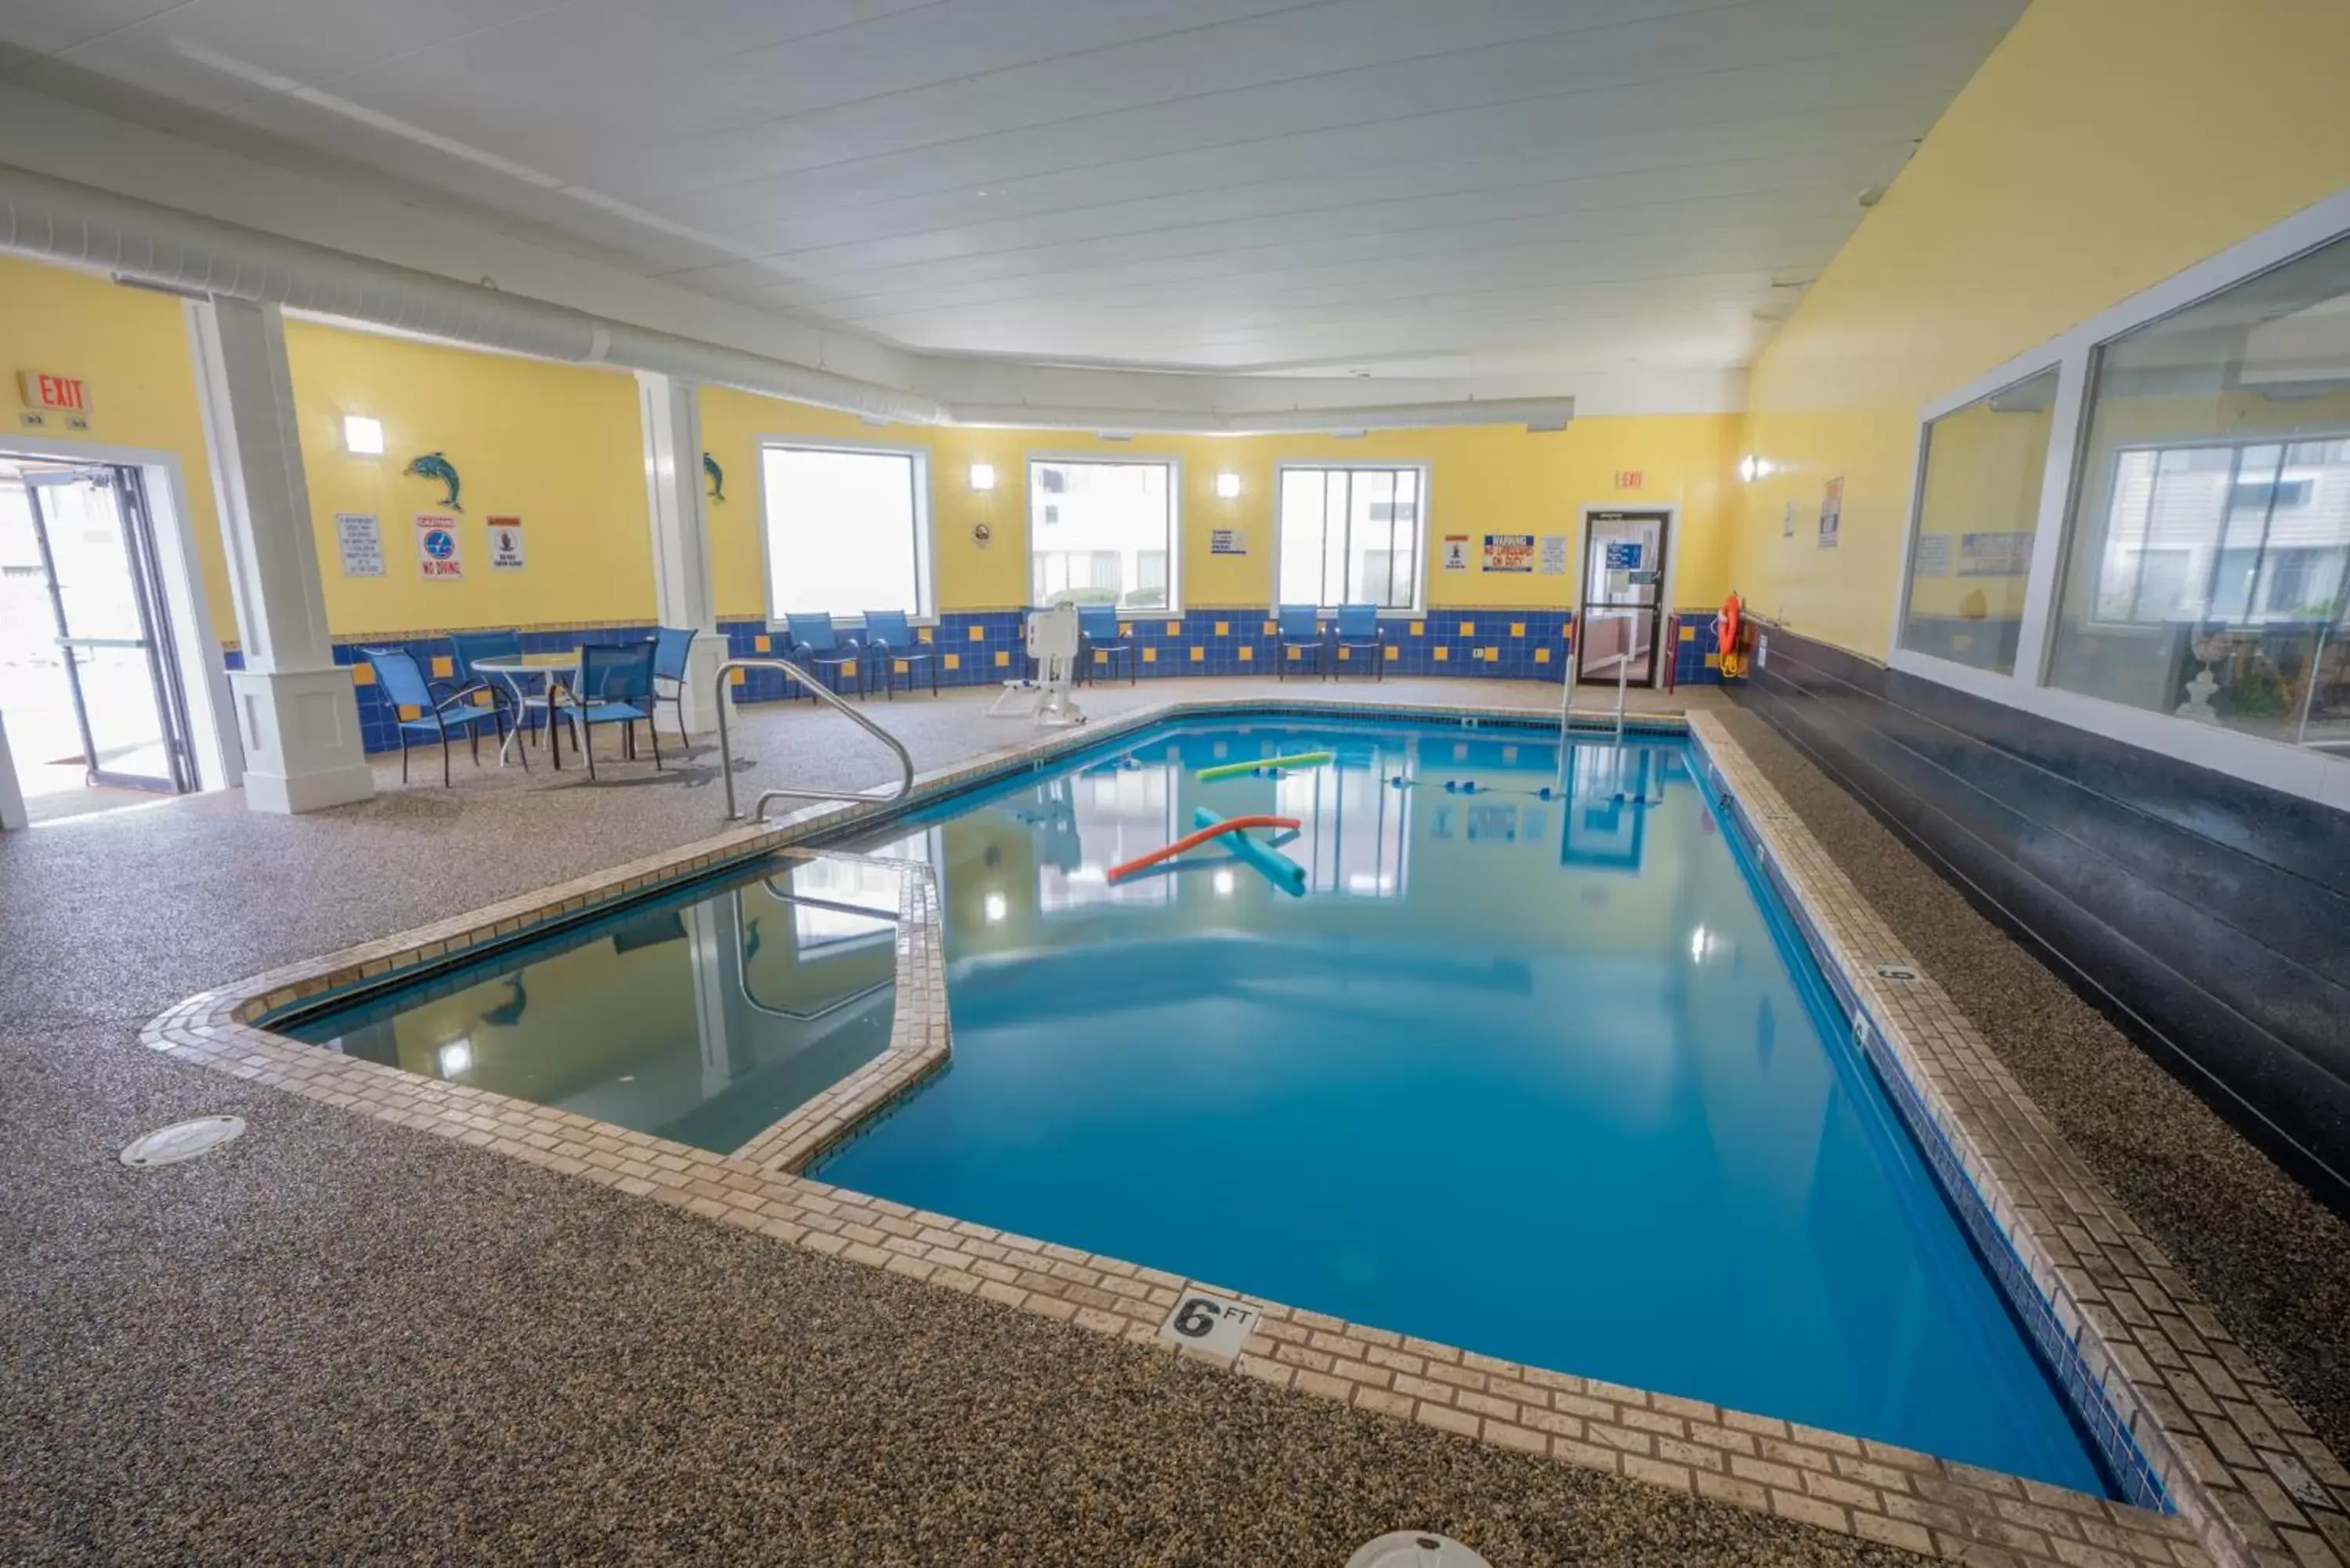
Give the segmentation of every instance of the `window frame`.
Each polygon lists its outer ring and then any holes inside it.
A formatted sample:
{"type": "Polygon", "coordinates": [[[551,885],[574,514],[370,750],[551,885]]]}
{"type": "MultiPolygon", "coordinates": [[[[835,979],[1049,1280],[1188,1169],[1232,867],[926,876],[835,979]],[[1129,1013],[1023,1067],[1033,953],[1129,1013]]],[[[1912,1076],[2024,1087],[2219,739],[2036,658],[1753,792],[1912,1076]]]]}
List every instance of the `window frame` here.
{"type": "MultiPolygon", "coordinates": [[[[1384,461],[1295,458],[1275,460],[1269,516],[1272,610],[1282,605],[1282,501],[1286,475],[1293,472],[1321,472],[1334,471],[1388,472],[1413,472],[1418,475],[1419,535],[1413,560],[1414,592],[1409,607],[1378,607],[1378,618],[1400,621],[1423,617],[1427,614],[1430,531],[1432,464],[1425,459],[1402,459],[1384,461]]],[[[1334,615],[1338,606],[1317,605],[1317,614],[1334,615]]]]}
{"type": "Polygon", "coordinates": [[[1023,476],[1026,490],[1022,522],[1026,539],[1024,551],[1027,563],[1023,597],[1034,597],[1039,531],[1036,520],[1037,496],[1043,493],[1036,483],[1037,464],[1159,466],[1169,470],[1167,548],[1167,603],[1160,607],[1115,607],[1121,620],[1174,618],[1183,615],[1183,459],[1180,454],[1147,452],[1131,453],[1032,450],[1024,454],[1023,476]]]}
{"type": "MultiPolygon", "coordinates": [[[[775,603],[772,535],[764,460],[770,450],[908,458],[911,461],[912,521],[917,608],[909,612],[909,624],[932,628],[938,624],[931,496],[931,454],[926,448],[901,443],[866,441],[846,439],[806,439],[779,434],[755,437],[756,467],[754,493],[758,508],[757,531],[765,628],[771,635],[782,631],[787,610],[775,603]]],[[[802,613],[830,613],[836,628],[862,628],[864,611],[817,611],[814,606],[801,606],[802,613]]]]}
{"type": "Polygon", "coordinates": [[[2334,194],[2118,303],[1923,404],[1918,411],[1910,464],[1910,493],[1885,642],[1887,667],[1986,700],[2350,812],[2350,759],[2055,687],[2049,680],[2060,585],[2073,541],[2071,511],[2088,460],[2089,391],[2107,344],[2139,327],[2190,307],[2337,241],[2350,239],[2350,190],[2334,194]],[[1899,640],[1908,615],[1912,562],[1922,518],[1929,429],[1933,421],[2054,366],[2059,375],[2013,674],[2000,674],[1903,649],[1899,640]]]}

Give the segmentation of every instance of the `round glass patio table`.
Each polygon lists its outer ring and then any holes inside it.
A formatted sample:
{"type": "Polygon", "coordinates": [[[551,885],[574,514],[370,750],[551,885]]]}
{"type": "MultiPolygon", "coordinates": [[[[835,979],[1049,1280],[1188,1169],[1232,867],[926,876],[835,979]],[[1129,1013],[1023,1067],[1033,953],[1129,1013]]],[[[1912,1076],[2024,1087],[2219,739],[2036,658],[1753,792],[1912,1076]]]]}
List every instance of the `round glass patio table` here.
{"type": "Polygon", "coordinates": [[[559,742],[553,731],[553,699],[556,687],[576,686],[581,652],[576,649],[567,651],[524,654],[519,656],[473,659],[471,669],[477,673],[495,676],[504,682],[515,698],[515,722],[500,748],[499,763],[504,766],[508,752],[522,736],[522,715],[534,696],[541,698],[546,710],[550,753],[559,770],[559,742]]]}

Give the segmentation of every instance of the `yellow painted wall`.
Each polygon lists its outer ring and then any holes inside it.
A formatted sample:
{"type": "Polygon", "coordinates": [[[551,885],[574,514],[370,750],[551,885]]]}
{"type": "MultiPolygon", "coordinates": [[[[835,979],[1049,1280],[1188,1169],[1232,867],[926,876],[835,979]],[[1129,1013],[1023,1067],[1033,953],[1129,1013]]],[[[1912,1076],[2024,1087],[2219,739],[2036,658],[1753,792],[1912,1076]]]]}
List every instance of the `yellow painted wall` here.
{"type": "Polygon", "coordinates": [[[1807,634],[1879,658],[1887,646],[1920,405],[2107,307],[2350,183],[2350,115],[2343,108],[2343,66],[2350,57],[2350,5],[2328,0],[2037,0],[1957,99],[1755,366],[1744,447],[1779,466],[1773,476],[1747,487],[1730,569],[1756,608],[1807,634]],[[1825,480],[1846,479],[1839,547],[1816,548],[1816,517],[1825,480]],[[1782,537],[1783,504],[1797,503],[1795,535],[1782,537]]]}
{"type": "Polygon", "coordinates": [[[26,369],[80,378],[91,388],[90,430],[69,431],[56,414],[41,429],[22,432],[46,441],[90,442],[169,452],[179,458],[215,636],[233,638],[235,625],[183,313],[179,300],[73,272],[0,257],[0,369],[6,373],[7,431],[20,431],[16,373],[26,369]]]}
{"type": "MultiPolygon", "coordinates": [[[[703,393],[704,443],[727,472],[726,500],[710,508],[719,614],[751,618],[765,609],[759,546],[757,441],[766,435],[918,446],[931,452],[934,578],[943,610],[1014,608],[1028,598],[1025,466],[1030,452],[1180,456],[1182,465],[1180,593],[1187,607],[1262,607],[1274,598],[1274,476],[1276,461],[1425,462],[1430,469],[1425,577],[1430,607],[1545,607],[1572,604],[1574,577],[1436,570],[1443,535],[1494,533],[1577,535],[1582,506],[1675,503],[1682,508],[1674,596],[1681,605],[1713,603],[1729,585],[1738,415],[1581,419],[1562,433],[1489,427],[1377,432],[1367,436],[1149,437],[1112,443],[1082,431],[868,427],[848,415],[716,388],[703,393]],[[1224,524],[1248,532],[1249,555],[1210,556],[1208,532],[1224,524]],[[987,495],[970,490],[967,469],[978,460],[996,465],[1000,488],[987,495]],[[1239,472],[1243,493],[1229,503],[1213,493],[1216,474],[1239,472]],[[1617,491],[1613,481],[1625,469],[1646,475],[1639,489],[1617,491]],[[991,545],[975,545],[972,524],[991,523],[991,545]]],[[[341,638],[463,628],[650,619],[654,592],[635,387],[626,373],[550,364],[291,321],[286,333],[330,629],[341,638]],[[412,516],[442,510],[439,485],[401,472],[413,456],[440,450],[461,473],[463,578],[428,582],[418,573],[412,516]],[[343,576],[333,517],[344,511],[378,514],[387,568],[380,579],[343,576]],[[508,514],[524,519],[528,565],[520,574],[489,571],[485,520],[508,514]],[[359,458],[343,451],[343,415],[369,414],[385,424],[386,453],[359,458]]],[[[182,462],[217,635],[236,635],[186,331],[178,302],[53,268],[0,259],[0,344],[6,367],[80,375],[95,390],[91,441],[176,452],[182,462]]]]}
{"type": "Polygon", "coordinates": [[[329,625],[337,636],[586,621],[650,622],[654,613],[652,566],[636,383],[629,374],[474,352],[289,321],[286,335],[329,625]],[[427,581],[419,571],[413,516],[442,512],[442,485],[401,472],[416,455],[442,452],[461,476],[459,526],[463,575],[457,580],[427,581]],[[333,520],[338,511],[378,514],[387,568],[380,578],[343,576],[333,520]],[[486,521],[492,514],[522,518],[527,564],[519,573],[490,570],[486,521]],[[343,451],[343,415],[365,414],[383,421],[386,452],[378,458],[343,451]]]}
{"type": "Polygon", "coordinates": [[[1579,419],[1565,432],[1528,433],[1520,427],[1477,427],[1378,432],[1347,441],[1324,435],[1155,437],[1107,442],[1089,431],[866,426],[853,417],[716,387],[703,391],[703,442],[727,475],[727,502],[711,507],[713,570],[721,618],[754,618],[765,610],[759,540],[757,450],[762,436],[853,441],[922,449],[930,453],[934,585],[941,610],[1014,609],[1028,600],[1026,462],[1030,452],[1180,457],[1181,468],[1180,595],[1186,608],[1267,606],[1274,598],[1273,501],[1277,462],[1424,462],[1430,465],[1426,579],[1431,607],[1541,607],[1572,604],[1573,577],[1435,570],[1442,535],[1578,533],[1583,505],[1680,504],[1675,597],[1682,605],[1717,601],[1728,585],[1730,489],[1741,421],[1734,415],[1579,419]],[[1209,531],[1223,525],[1246,530],[1251,552],[1239,557],[1210,555],[1209,531]],[[996,468],[998,488],[983,494],[969,488],[969,467],[981,461],[996,468]],[[1215,476],[1223,471],[1241,475],[1242,495],[1229,502],[1216,497],[1215,476]],[[1613,478],[1623,469],[1645,473],[1640,490],[1617,491],[1613,478]],[[972,524],[989,523],[990,544],[974,543],[972,524]]]}

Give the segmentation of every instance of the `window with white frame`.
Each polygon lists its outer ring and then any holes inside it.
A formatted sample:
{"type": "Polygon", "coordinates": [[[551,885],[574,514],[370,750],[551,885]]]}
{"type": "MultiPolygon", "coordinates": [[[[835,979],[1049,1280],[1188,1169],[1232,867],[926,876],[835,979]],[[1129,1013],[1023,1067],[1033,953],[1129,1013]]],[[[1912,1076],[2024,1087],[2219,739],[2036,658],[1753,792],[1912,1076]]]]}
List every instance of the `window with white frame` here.
{"type": "Polygon", "coordinates": [[[2016,660],[2060,371],[2053,366],[1931,421],[1927,426],[1901,635],[1902,648],[2000,673],[2012,672],[2016,660]]]}
{"type": "Polygon", "coordinates": [[[1176,578],[1178,521],[1175,464],[1169,459],[1095,460],[1035,458],[1029,463],[1033,603],[1041,606],[1061,603],[1153,610],[1180,608],[1176,578]]]}
{"type": "Polygon", "coordinates": [[[770,617],[811,612],[853,617],[869,610],[893,610],[921,617],[930,613],[927,463],[923,453],[914,451],[826,446],[768,444],[762,449],[764,521],[770,617]]]}
{"type": "Polygon", "coordinates": [[[2264,738],[2347,755],[2350,749],[2350,238],[2338,239],[2103,343],[2091,361],[2082,441],[2046,670],[2052,687],[2264,738]]]}
{"type": "Polygon", "coordinates": [[[1426,477],[1422,466],[1313,466],[1283,464],[1279,472],[1277,531],[1277,604],[1332,607],[1367,604],[1385,609],[1409,610],[1419,607],[1426,477]]]}

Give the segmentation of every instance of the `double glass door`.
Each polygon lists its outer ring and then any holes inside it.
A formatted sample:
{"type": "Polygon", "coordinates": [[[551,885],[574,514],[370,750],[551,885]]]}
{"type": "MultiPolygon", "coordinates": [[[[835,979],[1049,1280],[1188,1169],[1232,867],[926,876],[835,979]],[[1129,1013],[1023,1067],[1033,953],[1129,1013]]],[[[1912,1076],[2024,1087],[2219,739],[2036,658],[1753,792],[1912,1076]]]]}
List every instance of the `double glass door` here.
{"type": "Polygon", "coordinates": [[[1575,638],[1578,680],[1616,683],[1620,670],[1627,684],[1646,687],[1656,683],[1662,618],[1663,576],[1670,513],[1660,510],[1606,510],[1588,513],[1581,602],[1575,638]]]}
{"type": "Polygon", "coordinates": [[[115,468],[27,469],[22,474],[54,624],[54,641],[66,675],[90,783],[182,793],[194,788],[182,688],[168,627],[152,533],[137,471],[115,468]]]}

